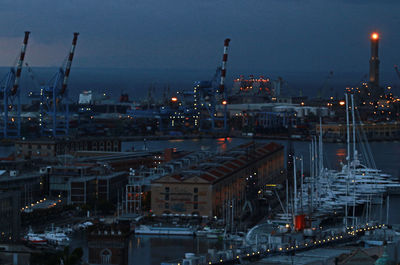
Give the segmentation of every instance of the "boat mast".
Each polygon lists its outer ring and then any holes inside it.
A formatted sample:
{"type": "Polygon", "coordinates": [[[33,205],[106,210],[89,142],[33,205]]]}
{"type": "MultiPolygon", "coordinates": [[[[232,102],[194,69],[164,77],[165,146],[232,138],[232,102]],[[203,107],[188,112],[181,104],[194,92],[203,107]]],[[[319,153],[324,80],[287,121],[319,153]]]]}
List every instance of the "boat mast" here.
{"type": "Polygon", "coordinates": [[[315,199],[316,203],[319,202],[319,188],[319,183],[316,182],[316,180],[318,176],[318,158],[319,160],[317,149],[317,139],[315,135],[314,137],[314,158],[315,156],[314,163],[314,185],[315,199]]]}
{"type": "Polygon", "coordinates": [[[294,185],[293,183],[294,187],[294,194],[293,198],[294,208],[294,214],[296,214],[297,210],[297,183],[296,174],[297,176],[296,171],[296,158],[297,157],[293,156],[293,171],[294,185]]]}
{"type": "Polygon", "coordinates": [[[311,139],[310,152],[310,171],[311,179],[308,183],[308,192],[309,208],[309,212],[310,216],[313,210],[313,190],[314,180],[313,167],[314,169],[313,163],[314,159],[313,154],[313,139],[311,139]]]}
{"type": "Polygon", "coordinates": [[[318,160],[317,145],[317,139],[315,135],[314,138],[314,144],[313,148],[314,148],[313,152],[314,156],[314,178],[318,177],[317,176],[318,169],[317,171],[318,164],[318,160]]]}
{"type": "Polygon", "coordinates": [[[313,167],[314,169],[313,162],[314,158],[313,155],[313,138],[311,138],[311,144],[309,145],[310,159],[310,177],[313,178],[313,167]]]}
{"type": "Polygon", "coordinates": [[[355,95],[351,94],[351,105],[352,115],[353,137],[353,160],[356,160],[356,130],[355,125],[354,102],[354,96],[355,95]]]}
{"type": "Polygon", "coordinates": [[[350,164],[350,138],[349,125],[348,100],[348,95],[346,92],[345,96],[346,106],[346,118],[347,136],[347,154],[346,158],[347,162],[347,173],[346,192],[345,214],[345,225],[347,229],[348,208],[347,202],[348,194],[349,182],[350,164]]]}
{"type": "Polygon", "coordinates": [[[319,170],[320,174],[322,174],[323,168],[323,147],[322,130],[322,119],[320,116],[319,137],[319,170]]]}
{"type": "Polygon", "coordinates": [[[302,155],[300,159],[301,161],[301,192],[300,203],[302,215],[303,213],[303,157],[302,155]]]}
{"type": "Polygon", "coordinates": [[[356,155],[356,144],[355,125],[355,118],[354,111],[355,113],[354,104],[354,96],[355,95],[351,94],[351,100],[352,108],[351,106],[352,111],[352,115],[353,131],[353,168],[354,172],[353,177],[353,215],[352,226],[354,226],[355,218],[355,208],[356,190],[356,186],[355,188],[356,183],[355,181],[356,177],[355,166],[356,166],[355,162],[357,158],[356,155]]]}
{"type": "Polygon", "coordinates": [[[289,221],[289,195],[288,184],[288,180],[286,177],[286,214],[287,212],[286,220],[289,221]]]}

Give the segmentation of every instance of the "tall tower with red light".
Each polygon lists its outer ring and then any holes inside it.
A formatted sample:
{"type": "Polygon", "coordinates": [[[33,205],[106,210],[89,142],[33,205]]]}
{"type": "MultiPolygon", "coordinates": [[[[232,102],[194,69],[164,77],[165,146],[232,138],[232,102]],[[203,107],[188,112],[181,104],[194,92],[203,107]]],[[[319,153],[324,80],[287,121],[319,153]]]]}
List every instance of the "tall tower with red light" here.
{"type": "Polygon", "coordinates": [[[376,96],[380,94],[379,83],[379,66],[380,62],[378,53],[379,49],[379,41],[380,37],[378,33],[374,31],[371,35],[371,56],[369,61],[370,65],[369,70],[369,85],[373,95],[376,96]]]}

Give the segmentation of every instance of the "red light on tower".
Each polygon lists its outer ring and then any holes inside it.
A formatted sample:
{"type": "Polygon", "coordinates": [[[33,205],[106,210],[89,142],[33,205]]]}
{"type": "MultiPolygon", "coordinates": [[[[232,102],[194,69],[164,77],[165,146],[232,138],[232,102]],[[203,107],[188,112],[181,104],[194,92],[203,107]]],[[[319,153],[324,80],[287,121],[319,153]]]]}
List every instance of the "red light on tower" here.
{"type": "Polygon", "coordinates": [[[375,32],[371,34],[371,39],[374,40],[378,40],[379,38],[379,34],[375,32]]]}

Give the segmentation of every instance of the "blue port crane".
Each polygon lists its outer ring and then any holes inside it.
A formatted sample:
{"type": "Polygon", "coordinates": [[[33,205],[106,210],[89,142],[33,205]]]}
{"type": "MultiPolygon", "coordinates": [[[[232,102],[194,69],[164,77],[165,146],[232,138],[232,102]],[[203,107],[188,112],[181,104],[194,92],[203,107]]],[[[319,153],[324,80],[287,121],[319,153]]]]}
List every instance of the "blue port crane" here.
{"type": "Polygon", "coordinates": [[[228,48],[230,39],[225,39],[224,44],[224,52],[221,66],[217,67],[216,71],[213,77],[210,81],[196,81],[194,84],[194,89],[193,93],[194,97],[193,106],[193,115],[195,126],[199,128],[200,131],[216,131],[216,121],[220,120],[223,121],[223,125],[220,129],[227,130],[227,94],[225,89],[226,66],[228,55],[228,48]],[[221,105],[222,109],[223,117],[217,116],[217,105],[221,105]],[[207,123],[211,123],[209,128],[207,123]]]}
{"type": "Polygon", "coordinates": [[[21,105],[19,85],[24,60],[29,37],[30,32],[26,31],[25,34],[22,47],[20,53],[16,66],[17,67],[12,67],[8,73],[0,82],[0,97],[2,97],[3,105],[3,114],[2,121],[0,122],[2,137],[6,139],[9,138],[19,138],[21,134],[21,105]]]}
{"type": "Polygon", "coordinates": [[[40,87],[40,112],[39,123],[41,136],[58,137],[67,136],[69,133],[69,102],[67,86],[77,41],[79,33],[75,32],[74,35],[70,52],[66,61],[58,70],[56,74],[52,77],[46,85],[40,87]]]}

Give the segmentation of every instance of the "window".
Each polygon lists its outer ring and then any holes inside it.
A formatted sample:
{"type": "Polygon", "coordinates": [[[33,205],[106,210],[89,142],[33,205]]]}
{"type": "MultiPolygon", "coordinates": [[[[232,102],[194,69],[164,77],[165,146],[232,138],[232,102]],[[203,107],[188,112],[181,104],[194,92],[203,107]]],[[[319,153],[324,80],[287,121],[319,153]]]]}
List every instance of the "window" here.
{"type": "Polygon", "coordinates": [[[101,264],[110,264],[111,262],[111,258],[112,254],[110,250],[108,249],[103,249],[100,254],[101,262],[101,264]]]}
{"type": "Polygon", "coordinates": [[[165,192],[168,193],[169,193],[170,190],[169,187],[165,187],[165,192]]]}
{"type": "Polygon", "coordinates": [[[169,203],[167,201],[165,204],[165,209],[169,209],[169,203]]]}
{"type": "Polygon", "coordinates": [[[198,193],[198,188],[196,186],[194,189],[194,193],[198,193]]]}
{"type": "Polygon", "coordinates": [[[194,195],[194,201],[197,202],[198,200],[198,195],[194,195]]]}
{"type": "Polygon", "coordinates": [[[198,203],[194,203],[193,207],[194,209],[198,209],[198,203]]]}
{"type": "Polygon", "coordinates": [[[165,194],[165,200],[169,200],[169,194],[165,194]]]}

